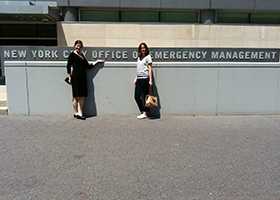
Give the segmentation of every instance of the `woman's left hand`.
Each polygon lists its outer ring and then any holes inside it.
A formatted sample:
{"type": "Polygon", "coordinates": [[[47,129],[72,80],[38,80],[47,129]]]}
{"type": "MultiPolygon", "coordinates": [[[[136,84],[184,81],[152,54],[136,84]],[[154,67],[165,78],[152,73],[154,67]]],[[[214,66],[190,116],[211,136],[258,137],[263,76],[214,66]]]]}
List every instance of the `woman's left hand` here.
{"type": "Polygon", "coordinates": [[[150,80],[149,83],[150,87],[152,84],[152,80],[150,80]]]}

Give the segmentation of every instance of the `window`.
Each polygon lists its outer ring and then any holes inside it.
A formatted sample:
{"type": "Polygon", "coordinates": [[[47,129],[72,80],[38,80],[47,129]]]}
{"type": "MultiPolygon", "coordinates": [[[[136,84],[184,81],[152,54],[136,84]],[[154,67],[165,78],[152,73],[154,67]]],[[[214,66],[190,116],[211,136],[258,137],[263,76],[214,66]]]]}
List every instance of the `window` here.
{"type": "Polygon", "coordinates": [[[262,12],[258,12],[256,13],[252,13],[251,16],[251,23],[260,24],[280,24],[280,13],[271,12],[269,13],[262,12]]]}
{"type": "Polygon", "coordinates": [[[121,21],[126,22],[158,22],[159,20],[159,12],[155,11],[121,11],[121,21]]]}
{"type": "Polygon", "coordinates": [[[163,11],[161,12],[160,13],[160,21],[163,22],[169,22],[186,23],[198,23],[199,21],[199,16],[198,12],[192,11],[163,11]]]}
{"type": "Polygon", "coordinates": [[[99,10],[80,10],[80,20],[83,21],[103,21],[114,22],[119,21],[119,11],[113,11],[107,10],[109,11],[99,10]]]}
{"type": "Polygon", "coordinates": [[[250,22],[250,20],[249,16],[250,16],[248,12],[243,12],[225,11],[218,11],[217,14],[216,19],[217,23],[243,23],[245,24],[250,22]]]}
{"type": "Polygon", "coordinates": [[[25,46],[34,45],[57,45],[57,37],[56,24],[37,24],[33,23],[29,24],[21,24],[14,23],[16,24],[0,24],[0,45],[8,46],[9,45],[27,45],[25,46]]]}

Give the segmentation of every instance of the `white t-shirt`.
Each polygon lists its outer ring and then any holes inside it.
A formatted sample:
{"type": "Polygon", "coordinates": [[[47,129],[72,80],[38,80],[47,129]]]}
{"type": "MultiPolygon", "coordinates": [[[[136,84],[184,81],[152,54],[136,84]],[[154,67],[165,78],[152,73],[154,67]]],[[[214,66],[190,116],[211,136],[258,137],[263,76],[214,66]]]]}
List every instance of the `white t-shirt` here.
{"type": "Polygon", "coordinates": [[[139,57],[138,56],[137,63],[137,78],[140,79],[144,79],[149,77],[148,70],[148,65],[151,64],[152,64],[152,59],[150,55],[146,55],[148,56],[145,56],[141,61],[139,57]]]}

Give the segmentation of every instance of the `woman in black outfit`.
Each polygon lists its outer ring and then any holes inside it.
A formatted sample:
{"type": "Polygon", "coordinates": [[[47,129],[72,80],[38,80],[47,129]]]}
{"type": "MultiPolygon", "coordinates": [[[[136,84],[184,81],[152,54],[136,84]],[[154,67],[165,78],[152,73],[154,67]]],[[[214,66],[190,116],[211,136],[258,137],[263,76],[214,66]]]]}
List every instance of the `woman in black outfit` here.
{"type": "Polygon", "coordinates": [[[78,119],[84,120],[86,119],[83,115],[83,109],[85,97],[87,97],[88,93],[87,82],[87,72],[86,74],[87,69],[89,69],[93,67],[93,65],[88,63],[87,59],[85,57],[82,52],[83,44],[81,40],[76,40],[74,46],[74,51],[71,52],[68,58],[67,67],[67,73],[72,86],[73,104],[74,113],[74,117],[78,119]]]}

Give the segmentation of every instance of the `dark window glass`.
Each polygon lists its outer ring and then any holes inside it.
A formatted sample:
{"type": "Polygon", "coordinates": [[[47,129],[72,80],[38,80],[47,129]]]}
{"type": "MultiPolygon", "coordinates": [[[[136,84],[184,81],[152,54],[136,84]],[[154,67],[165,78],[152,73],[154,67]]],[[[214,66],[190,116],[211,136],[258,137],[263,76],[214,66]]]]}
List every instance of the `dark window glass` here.
{"type": "Polygon", "coordinates": [[[57,37],[56,24],[39,24],[36,26],[37,30],[37,36],[40,37],[55,37],[55,38],[57,37]]]}
{"type": "Polygon", "coordinates": [[[163,11],[161,12],[160,13],[160,21],[163,22],[170,22],[187,23],[198,23],[198,12],[192,11],[163,11]]]}
{"type": "Polygon", "coordinates": [[[119,21],[119,11],[114,11],[90,10],[80,10],[80,20],[83,21],[109,21],[114,22],[119,21]]]}
{"type": "Polygon", "coordinates": [[[0,24],[0,45],[22,45],[26,46],[37,45],[57,45],[57,37],[56,24],[0,24]]]}
{"type": "Polygon", "coordinates": [[[121,11],[121,21],[126,22],[158,22],[159,20],[159,12],[155,11],[121,11]]]}
{"type": "Polygon", "coordinates": [[[36,37],[36,25],[30,24],[0,24],[1,28],[0,37],[36,37]]]}
{"type": "Polygon", "coordinates": [[[241,12],[227,11],[218,11],[217,14],[217,23],[248,23],[250,22],[249,17],[249,13],[245,12],[241,12]]]}
{"type": "Polygon", "coordinates": [[[57,44],[57,40],[55,39],[1,39],[0,37],[0,46],[56,46],[57,44]]]}
{"type": "Polygon", "coordinates": [[[280,13],[271,12],[269,13],[262,12],[258,12],[256,13],[252,13],[251,16],[251,23],[260,24],[280,24],[280,13]]]}

